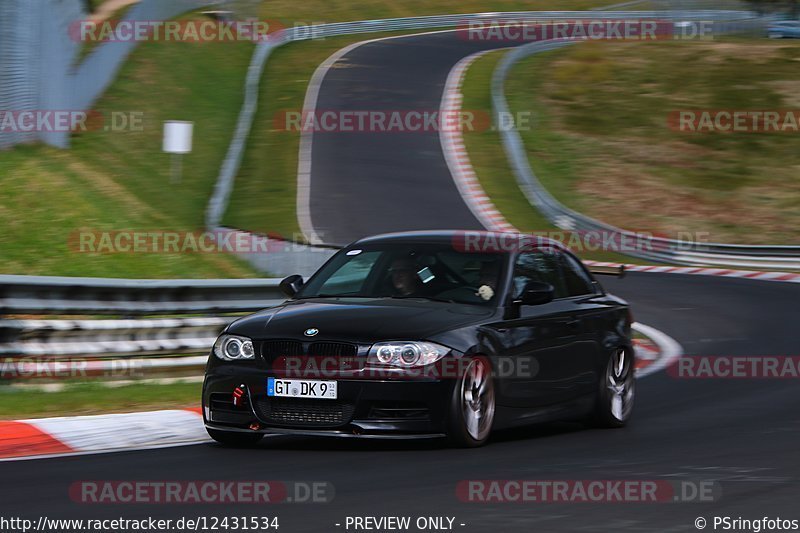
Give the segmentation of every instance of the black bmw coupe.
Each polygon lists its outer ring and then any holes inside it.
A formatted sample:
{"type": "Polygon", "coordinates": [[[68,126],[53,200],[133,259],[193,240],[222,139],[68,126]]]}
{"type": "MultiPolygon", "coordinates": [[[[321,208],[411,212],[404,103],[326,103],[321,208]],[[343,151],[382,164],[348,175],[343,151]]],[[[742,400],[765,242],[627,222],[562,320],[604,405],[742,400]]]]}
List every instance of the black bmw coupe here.
{"type": "Polygon", "coordinates": [[[306,282],[299,276],[289,276],[280,284],[289,300],[231,323],[216,341],[207,366],[202,398],[205,425],[212,438],[224,444],[239,446],[257,443],[264,435],[278,433],[342,437],[389,438],[447,437],[457,446],[484,445],[493,430],[553,420],[585,420],[607,427],[623,427],[630,417],[634,398],[634,352],[631,340],[631,315],[627,303],[605,292],[587,268],[559,243],[517,234],[461,231],[433,231],[389,234],[359,240],[338,252],[306,282]]]}

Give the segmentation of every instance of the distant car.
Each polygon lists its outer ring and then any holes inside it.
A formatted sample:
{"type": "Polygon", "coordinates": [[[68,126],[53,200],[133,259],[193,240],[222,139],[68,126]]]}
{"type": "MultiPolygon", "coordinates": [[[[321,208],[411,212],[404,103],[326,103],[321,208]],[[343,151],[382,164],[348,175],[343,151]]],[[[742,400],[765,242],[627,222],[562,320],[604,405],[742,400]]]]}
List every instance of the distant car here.
{"type": "Polygon", "coordinates": [[[768,37],[777,39],[780,38],[800,38],[800,21],[781,21],[777,22],[774,22],[769,25],[767,29],[767,33],[768,37]]]}
{"type": "Polygon", "coordinates": [[[211,437],[225,445],[251,445],[270,433],[349,437],[394,438],[449,437],[454,445],[471,447],[486,443],[492,430],[552,420],[590,420],[604,427],[625,426],[633,408],[635,366],[629,305],[606,292],[574,255],[554,241],[529,241],[522,235],[479,232],[436,231],[392,234],[361,239],[338,252],[305,283],[295,274],[280,283],[290,300],[231,323],[216,341],[208,361],[202,396],[205,425],[211,437]]]}

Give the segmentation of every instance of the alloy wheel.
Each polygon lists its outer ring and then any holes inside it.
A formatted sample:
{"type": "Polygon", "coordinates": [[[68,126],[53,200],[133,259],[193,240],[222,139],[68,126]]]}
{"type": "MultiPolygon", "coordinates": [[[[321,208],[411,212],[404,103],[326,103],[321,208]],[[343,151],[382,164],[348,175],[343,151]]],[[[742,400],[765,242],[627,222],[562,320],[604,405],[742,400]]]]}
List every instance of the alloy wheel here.
{"type": "Polygon", "coordinates": [[[612,416],[617,420],[624,423],[630,416],[633,407],[634,393],[634,377],[633,358],[628,355],[624,349],[618,349],[610,359],[607,368],[606,384],[608,391],[609,409],[612,416]]]}
{"type": "Polygon", "coordinates": [[[464,375],[461,386],[462,410],[466,429],[470,436],[477,441],[482,441],[487,437],[491,429],[495,411],[495,401],[493,381],[490,372],[490,368],[486,362],[480,359],[475,359],[469,365],[464,375]]]}

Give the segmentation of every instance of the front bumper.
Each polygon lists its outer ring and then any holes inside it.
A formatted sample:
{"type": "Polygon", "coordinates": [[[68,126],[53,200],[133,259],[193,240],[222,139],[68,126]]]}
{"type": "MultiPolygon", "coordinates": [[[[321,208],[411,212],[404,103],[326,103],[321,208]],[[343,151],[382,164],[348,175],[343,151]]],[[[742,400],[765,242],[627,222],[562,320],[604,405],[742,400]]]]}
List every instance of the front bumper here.
{"type": "Polygon", "coordinates": [[[203,389],[203,413],[206,427],[222,431],[249,432],[342,437],[383,438],[413,438],[440,437],[445,435],[448,409],[454,385],[453,380],[424,378],[362,379],[327,377],[323,379],[337,380],[338,396],[336,400],[283,398],[269,397],[266,393],[268,377],[281,377],[259,368],[238,368],[234,365],[222,365],[207,373],[203,389]],[[238,406],[233,403],[233,390],[244,385],[246,393],[238,406]]]}

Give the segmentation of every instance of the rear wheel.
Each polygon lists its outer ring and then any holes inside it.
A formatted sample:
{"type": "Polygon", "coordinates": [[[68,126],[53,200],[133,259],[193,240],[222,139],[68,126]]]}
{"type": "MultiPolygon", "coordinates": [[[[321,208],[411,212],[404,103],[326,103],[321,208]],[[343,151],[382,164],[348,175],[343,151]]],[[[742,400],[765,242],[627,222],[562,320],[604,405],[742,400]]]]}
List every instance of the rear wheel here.
{"type": "Polygon", "coordinates": [[[207,428],[208,433],[212,439],[225,446],[232,447],[250,447],[255,445],[262,440],[263,435],[256,433],[249,433],[224,431],[207,428]]]}
{"type": "Polygon", "coordinates": [[[635,367],[633,354],[623,348],[617,348],[609,359],[603,377],[600,381],[597,396],[594,420],[597,424],[603,427],[622,427],[626,425],[631,416],[634,404],[635,386],[635,367]]]}
{"type": "Polygon", "coordinates": [[[489,362],[482,358],[476,358],[471,361],[454,389],[450,409],[448,437],[453,445],[460,447],[475,447],[483,445],[487,442],[491,432],[495,411],[495,399],[493,379],[489,362]]]}

